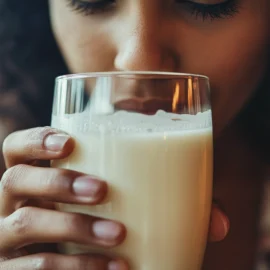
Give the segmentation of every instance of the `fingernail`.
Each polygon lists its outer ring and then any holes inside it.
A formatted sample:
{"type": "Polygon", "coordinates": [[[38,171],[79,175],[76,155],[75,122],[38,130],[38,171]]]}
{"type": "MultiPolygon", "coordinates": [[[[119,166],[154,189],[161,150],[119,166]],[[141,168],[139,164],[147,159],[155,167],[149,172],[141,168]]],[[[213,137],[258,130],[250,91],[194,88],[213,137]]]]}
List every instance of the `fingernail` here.
{"type": "Polygon", "coordinates": [[[120,260],[116,261],[113,261],[109,262],[108,266],[108,270],[128,270],[127,264],[124,262],[120,260]]]}
{"type": "Polygon", "coordinates": [[[101,239],[110,241],[115,240],[121,235],[123,229],[121,225],[111,221],[95,221],[92,225],[92,231],[95,237],[101,239]]]}
{"type": "Polygon", "coordinates": [[[212,234],[210,238],[210,240],[215,241],[221,241],[225,238],[228,233],[230,225],[228,224],[230,224],[229,220],[226,215],[216,208],[213,208],[212,213],[212,218],[211,222],[212,234]]]}
{"type": "Polygon", "coordinates": [[[224,216],[222,221],[223,223],[224,232],[224,236],[226,237],[229,231],[230,223],[229,218],[228,220],[227,216],[224,216]]]}
{"type": "Polygon", "coordinates": [[[83,176],[79,177],[74,180],[72,188],[75,195],[85,197],[93,196],[97,196],[101,191],[103,187],[101,184],[101,182],[92,178],[88,176],[83,176]]]}
{"type": "Polygon", "coordinates": [[[49,135],[45,138],[44,143],[45,148],[48,150],[57,152],[62,150],[66,143],[70,138],[70,136],[63,134],[53,134],[49,135]]]}
{"type": "Polygon", "coordinates": [[[230,222],[228,218],[223,212],[217,211],[216,212],[220,219],[222,223],[222,225],[220,229],[220,235],[223,235],[224,237],[225,238],[228,233],[229,229],[229,224],[230,222]]]}

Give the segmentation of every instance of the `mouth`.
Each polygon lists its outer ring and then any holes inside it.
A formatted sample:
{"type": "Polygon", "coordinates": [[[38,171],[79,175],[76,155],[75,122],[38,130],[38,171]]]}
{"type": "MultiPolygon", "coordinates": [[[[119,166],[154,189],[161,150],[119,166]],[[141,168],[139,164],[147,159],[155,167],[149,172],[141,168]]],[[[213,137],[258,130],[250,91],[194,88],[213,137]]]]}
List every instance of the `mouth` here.
{"type": "Polygon", "coordinates": [[[152,99],[143,99],[145,100],[137,99],[128,99],[122,100],[115,102],[114,107],[115,105],[115,110],[123,110],[131,112],[135,112],[144,114],[148,115],[152,115],[156,114],[157,111],[162,110],[168,112],[173,112],[173,104],[172,100],[167,100],[155,98],[150,98],[152,99]]]}

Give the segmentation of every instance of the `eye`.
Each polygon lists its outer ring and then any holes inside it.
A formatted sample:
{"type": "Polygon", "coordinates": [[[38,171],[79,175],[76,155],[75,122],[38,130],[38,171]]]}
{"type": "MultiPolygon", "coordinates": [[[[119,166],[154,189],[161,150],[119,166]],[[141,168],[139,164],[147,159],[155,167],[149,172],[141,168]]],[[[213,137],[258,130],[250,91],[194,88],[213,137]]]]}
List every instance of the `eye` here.
{"type": "Polygon", "coordinates": [[[236,1],[234,0],[229,0],[219,3],[207,4],[209,3],[199,3],[195,1],[180,0],[176,2],[186,7],[185,8],[197,19],[201,19],[200,18],[204,20],[208,19],[212,20],[217,19],[223,19],[227,18],[232,17],[239,12],[239,7],[236,1]]]}
{"type": "Polygon", "coordinates": [[[68,1],[68,5],[74,10],[87,16],[93,14],[107,11],[115,5],[115,0],[84,0],[86,1],[78,0],[66,0],[68,1]]]}

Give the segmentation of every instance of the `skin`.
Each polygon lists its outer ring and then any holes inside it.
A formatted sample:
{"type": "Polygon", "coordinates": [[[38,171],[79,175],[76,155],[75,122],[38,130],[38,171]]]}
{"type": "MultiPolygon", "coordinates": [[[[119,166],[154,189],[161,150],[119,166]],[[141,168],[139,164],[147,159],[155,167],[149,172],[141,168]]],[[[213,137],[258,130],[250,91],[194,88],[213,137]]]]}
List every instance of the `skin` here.
{"type": "MultiPolygon", "coordinates": [[[[116,8],[109,12],[86,16],[70,10],[66,5],[65,1],[55,0],[51,3],[52,26],[59,45],[71,72],[124,70],[122,71],[148,70],[177,71],[204,74],[210,77],[212,92],[212,103],[215,141],[215,175],[214,198],[220,202],[231,220],[232,228],[228,238],[220,245],[209,246],[205,264],[205,269],[245,269],[253,269],[257,234],[257,224],[260,199],[260,192],[261,184],[264,178],[264,166],[258,155],[251,150],[245,134],[242,134],[237,123],[233,123],[234,118],[248,101],[265,75],[268,57],[270,4],[268,0],[239,0],[239,11],[233,17],[216,20],[208,20],[196,19],[183,9],[178,9],[174,1],[151,0],[147,1],[140,0],[134,1],[130,0],[120,1],[116,8]],[[239,200],[239,193],[241,189],[241,200],[239,200]],[[238,167],[234,165],[242,161],[238,167]]],[[[196,3],[216,4],[224,1],[212,0],[201,0],[196,3]]]]}
{"type": "MultiPolygon", "coordinates": [[[[214,198],[221,202],[233,224],[231,233],[224,243],[213,247],[209,246],[205,264],[207,269],[251,269],[254,262],[254,257],[256,242],[256,224],[260,194],[260,184],[263,179],[263,169],[260,161],[253,152],[247,150],[248,143],[245,139],[245,135],[240,133],[237,124],[230,124],[235,117],[256,89],[266,71],[269,36],[269,0],[239,0],[239,12],[231,18],[216,20],[197,20],[181,9],[177,15],[173,11],[176,7],[174,1],[140,0],[136,1],[128,0],[119,2],[119,6],[110,12],[86,16],[71,11],[62,0],[54,1],[50,3],[53,29],[59,45],[71,72],[125,70],[157,70],[187,72],[209,75],[212,89],[212,103],[215,137],[215,183],[214,198]],[[247,186],[245,190],[241,192],[242,201],[238,200],[241,186],[247,186]],[[244,165],[235,168],[240,159],[244,165]],[[245,229],[243,227],[240,216],[244,217],[245,229]],[[230,163],[225,157],[231,156],[230,163]],[[234,258],[237,253],[238,261],[234,258]],[[250,171],[246,168],[250,164],[250,171]],[[234,145],[233,149],[227,146],[234,145]]],[[[196,2],[210,4],[223,2],[202,0],[196,2]]]]}
{"type": "MultiPolygon", "coordinates": [[[[205,269],[210,270],[240,270],[252,269],[256,240],[256,223],[260,193],[260,185],[263,179],[263,170],[262,161],[248,147],[248,142],[233,120],[238,113],[254,92],[266,71],[269,36],[269,17],[270,4],[268,0],[239,0],[239,12],[232,17],[212,21],[193,17],[188,11],[173,1],[161,0],[121,0],[112,11],[86,16],[75,12],[62,0],[51,0],[50,5],[53,30],[62,53],[71,72],[155,70],[197,73],[209,76],[212,87],[212,98],[215,138],[215,182],[214,199],[220,201],[231,221],[232,227],[231,232],[226,240],[214,247],[210,246],[206,256],[205,269]],[[239,190],[241,190],[241,200],[239,200],[239,190]],[[229,162],[224,158],[231,156],[229,162]],[[245,226],[239,224],[244,220],[245,226]],[[233,258],[237,252],[237,259],[233,258]]],[[[75,257],[45,253],[32,254],[28,248],[18,249],[36,243],[58,242],[62,239],[82,243],[94,243],[104,246],[115,246],[123,241],[126,233],[123,225],[70,214],[64,214],[49,210],[53,207],[47,201],[62,201],[71,203],[96,204],[106,196],[107,184],[88,177],[90,194],[84,199],[74,195],[73,184],[75,179],[81,179],[82,175],[74,172],[44,168],[44,161],[64,158],[73,151],[73,139],[65,135],[51,136],[57,132],[49,128],[39,128],[11,134],[6,140],[3,148],[7,169],[0,184],[0,232],[1,236],[0,253],[0,269],[89,269],[90,265],[99,270],[108,269],[108,263],[113,259],[120,269],[127,269],[127,265],[117,258],[83,257],[75,257]],[[111,234],[105,236],[98,233],[100,226],[106,226],[106,231],[111,234]],[[45,223],[54,218],[54,224],[45,223]],[[45,198],[42,202],[34,199],[45,198]],[[92,232],[89,236],[89,225],[92,232]],[[24,253],[29,255],[23,258],[24,253]]],[[[228,232],[229,223],[223,213],[216,206],[212,212],[212,220],[210,228],[210,240],[222,240],[228,232]]],[[[196,3],[213,4],[223,2],[219,0],[200,0],[196,3]]]]}
{"type": "MultiPolygon", "coordinates": [[[[268,20],[269,14],[269,0],[240,0],[240,6],[239,13],[232,18],[212,21],[208,20],[196,19],[187,12],[180,10],[175,14],[176,4],[172,1],[152,0],[148,1],[140,0],[135,3],[130,0],[120,1],[118,9],[109,12],[86,16],[73,11],[69,8],[64,0],[50,1],[52,22],[54,33],[71,72],[76,73],[98,71],[123,71],[146,70],[175,71],[208,75],[211,81],[214,124],[216,132],[219,133],[238,112],[246,102],[261,80],[266,68],[269,34],[268,20]],[[226,109],[230,103],[230,110],[226,109]]],[[[223,1],[205,0],[197,3],[218,3],[223,1]]]]}

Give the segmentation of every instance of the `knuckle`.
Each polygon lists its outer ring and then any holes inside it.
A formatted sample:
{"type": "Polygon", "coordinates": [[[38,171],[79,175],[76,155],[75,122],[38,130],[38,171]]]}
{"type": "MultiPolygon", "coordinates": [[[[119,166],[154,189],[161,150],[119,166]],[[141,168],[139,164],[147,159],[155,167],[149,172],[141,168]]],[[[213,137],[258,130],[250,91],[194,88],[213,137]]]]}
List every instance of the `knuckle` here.
{"type": "Polygon", "coordinates": [[[17,182],[19,177],[24,174],[25,169],[26,171],[26,166],[21,164],[10,168],[11,169],[6,170],[2,177],[0,184],[3,193],[12,193],[17,182]]]}
{"type": "Polygon", "coordinates": [[[14,234],[19,235],[24,234],[28,231],[30,231],[30,229],[32,222],[32,215],[31,208],[24,207],[17,210],[11,215],[8,218],[9,222],[8,223],[9,227],[12,231],[14,234]]]}

